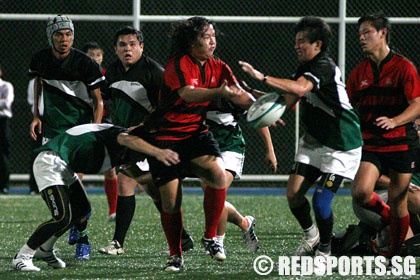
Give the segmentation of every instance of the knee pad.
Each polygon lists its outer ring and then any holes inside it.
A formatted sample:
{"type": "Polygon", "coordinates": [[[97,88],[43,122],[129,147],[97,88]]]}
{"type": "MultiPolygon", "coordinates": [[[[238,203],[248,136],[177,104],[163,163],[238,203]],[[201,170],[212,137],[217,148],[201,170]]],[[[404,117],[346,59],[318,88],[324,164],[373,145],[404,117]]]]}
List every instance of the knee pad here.
{"type": "Polygon", "coordinates": [[[334,197],[334,193],[327,189],[319,186],[317,186],[313,195],[312,200],[313,209],[315,214],[315,217],[319,219],[326,219],[330,217],[332,213],[331,204],[332,200],[334,197]]]}

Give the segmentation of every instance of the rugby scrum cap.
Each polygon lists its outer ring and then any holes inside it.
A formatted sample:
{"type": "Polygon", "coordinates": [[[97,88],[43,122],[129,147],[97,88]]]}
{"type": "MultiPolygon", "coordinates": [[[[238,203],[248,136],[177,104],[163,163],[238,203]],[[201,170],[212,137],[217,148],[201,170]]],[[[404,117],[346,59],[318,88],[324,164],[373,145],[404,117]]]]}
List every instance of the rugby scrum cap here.
{"type": "Polygon", "coordinates": [[[74,36],[74,26],[72,20],[68,17],[64,15],[58,15],[53,18],[49,18],[47,25],[46,32],[49,44],[52,46],[52,37],[54,33],[55,32],[61,30],[68,29],[72,31],[74,36]]]}

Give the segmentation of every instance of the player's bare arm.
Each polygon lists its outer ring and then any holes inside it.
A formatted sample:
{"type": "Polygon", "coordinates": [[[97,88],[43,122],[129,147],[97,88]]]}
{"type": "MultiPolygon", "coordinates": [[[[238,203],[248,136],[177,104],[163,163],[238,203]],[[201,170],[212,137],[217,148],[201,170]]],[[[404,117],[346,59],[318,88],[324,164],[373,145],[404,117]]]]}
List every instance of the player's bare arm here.
{"type": "Polygon", "coordinates": [[[254,96],[250,93],[242,88],[239,84],[235,84],[231,86],[230,85],[230,90],[236,93],[236,96],[230,98],[231,101],[235,104],[244,109],[248,109],[255,101],[256,100],[254,96]]]}
{"type": "Polygon", "coordinates": [[[212,100],[216,98],[223,97],[230,99],[238,95],[238,93],[231,90],[228,86],[225,80],[219,87],[215,88],[197,88],[193,86],[186,86],[178,89],[178,95],[187,102],[203,102],[212,100]]]}
{"type": "Polygon", "coordinates": [[[411,104],[400,114],[394,117],[390,118],[391,117],[382,116],[377,118],[375,124],[380,127],[384,129],[389,130],[395,128],[395,127],[403,125],[413,120],[420,115],[420,98],[416,98],[408,102],[411,104]]]}
{"type": "Polygon", "coordinates": [[[278,78],[264,75],[263,73],[257,70],[251,65],[247,62],[239,61],[239,65],[240,64],[244,72],[245,72],[255,79],[262,81],[269,85],[277,88],[285,92],[285,93],[294,94],[300,97],[304,96],[308,92],[313,89],[313,84],[308,80],[302,76],[295,81],[294,80],[278,78]]]}
{"type": "Polygon", "coordinates": [[[154,157],[168,166],[180,163],[179,154],[169,149],[161,149],[154,146],[142,139],[136,136],[125,133],[120,133],[117,139],[118,143],[131,149],[154,157]]]}
{"type": "Polygon", "coordinates": [[[274,147],[273,147],[271,135],[268,127],[264,127],[256,129],[258,132],[263,141],[266,148],[266,154],[264,160],[268,165],[270,169],[273,173],[277,172],[277,159],[274,151],[274,147]]]}
{"type": "Polygon", "coordinates": [[[40,94],[42,91],[42,81],[40,77],[36,77],[34,81],[34,113],[33,111],[34,117],[30,125],[30,135],[35,141],[37,138],[38,134],[42,134],[42,122],[39,116],[39,104],[40,94]]]}
{"type": "Polygon", "coordinates": [[[102,122],[103,110],[103,102],[101,93],[99,88],[92,90],[91,93],[93,100],[93,112],[94,116],[93,123],[100,123],[102,122]]]}

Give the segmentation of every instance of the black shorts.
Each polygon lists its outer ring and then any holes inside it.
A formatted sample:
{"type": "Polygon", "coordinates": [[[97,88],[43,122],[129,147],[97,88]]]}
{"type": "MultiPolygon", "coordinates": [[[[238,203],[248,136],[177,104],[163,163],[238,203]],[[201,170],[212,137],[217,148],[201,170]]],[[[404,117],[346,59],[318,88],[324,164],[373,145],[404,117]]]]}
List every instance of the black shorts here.
{"type": "Polygon", "coordinates": [[[221,157],[221,153],[218,144],[214,139],[212,133],[208,131],[208,132],[193,135],[185,140],[173,141],[154,141],[153,144],[162,149],[170,149],[178,153],[181,161],[178,165],[167,166],[153,157],[148,158],[151,173],[155,184],[157,187],[175,179],[182,179],[188,176],[194,176],[188,171],[191,170],[190,161],[195,158],[206,155],[212,155],[217,157],[221,157]]]}
{"type": "Polygon", "coordinates": [[[416,169],[416,164],[419,154],[418,148],[413,150],[398,152],[378,152],[362,151],[362,156],[361,161],[369,162],[375,165],[378,169],[381,174],[389,174],[389,169],[392,169],[400,173],[414,173],[416,169]]]}

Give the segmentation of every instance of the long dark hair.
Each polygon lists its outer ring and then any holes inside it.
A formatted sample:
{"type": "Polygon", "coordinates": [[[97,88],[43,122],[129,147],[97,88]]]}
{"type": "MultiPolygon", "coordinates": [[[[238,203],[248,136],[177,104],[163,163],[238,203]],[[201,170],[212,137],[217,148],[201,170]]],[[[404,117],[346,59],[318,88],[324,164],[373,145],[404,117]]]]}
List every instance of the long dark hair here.
{"type": "Polygon", "coordinates": [[[215,23],[203,17],[191,17],[191,18],[172,23],[171,26],[171,31],[169,35],[171,45],[170,49],[169,58],[180,55],[184,55],[189,53],[193,44],[196,42],[198,35],[204,32],[211,23],[215,29],[215,23]]]}

